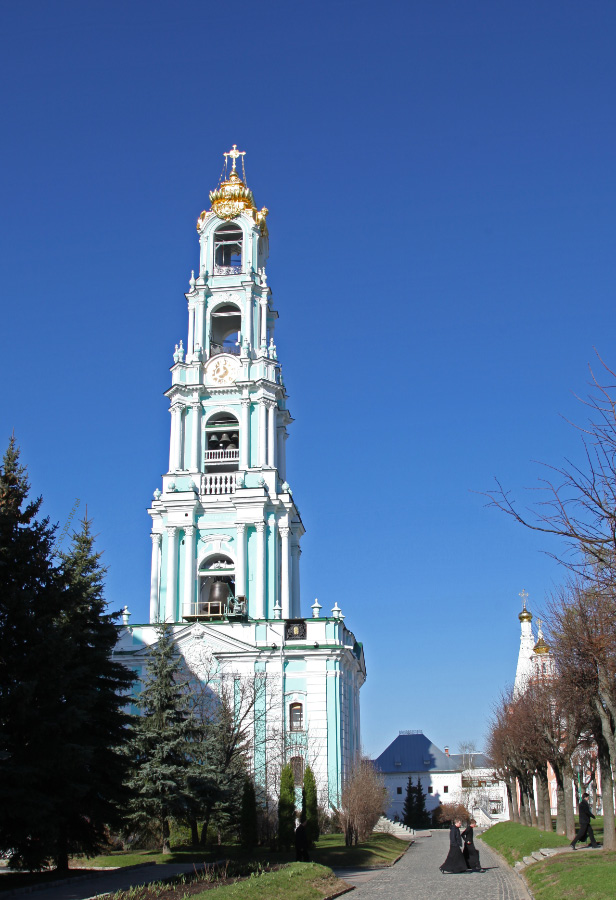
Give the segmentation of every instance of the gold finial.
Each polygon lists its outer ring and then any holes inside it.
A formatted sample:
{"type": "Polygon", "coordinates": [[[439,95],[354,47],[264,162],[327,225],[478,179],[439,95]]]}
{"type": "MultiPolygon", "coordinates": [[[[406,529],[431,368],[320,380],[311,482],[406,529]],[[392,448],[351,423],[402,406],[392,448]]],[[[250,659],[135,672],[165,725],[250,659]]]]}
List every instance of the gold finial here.
{"type": "Polygon", "coordinates": [[[526,601],[529,595],[527,591],[524,588],[519,595],[522,599],[523,603],[523,608],[519,616],[520,622],[528,621],[528,622],[532,621],[532,616],[531,612],[527,609],[526,605],[526,601]]]}
{"type": "Polygon", "coordinates": [[[245,151],[237,151],[237,145],[234,144],[231,150],[224,153],[225,158],[230,157],[232,158],[232,175],[236,170],[236,162],[239,157],[243,157],[246,153],[245,151]]]}
{"type": "Polygon", "coordinates": [[[542,627],[542,620],[538,618],[537,617],[536,624],[537,622],[538,632],[541,633],[542,627]]]}

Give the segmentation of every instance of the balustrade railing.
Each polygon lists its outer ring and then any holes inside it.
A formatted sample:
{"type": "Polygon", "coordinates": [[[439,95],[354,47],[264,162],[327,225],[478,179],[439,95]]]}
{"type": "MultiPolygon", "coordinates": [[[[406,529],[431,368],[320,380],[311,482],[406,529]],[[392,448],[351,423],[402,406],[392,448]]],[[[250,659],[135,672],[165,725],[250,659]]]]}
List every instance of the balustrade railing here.
{"type": "Polygon", "coordinates": [[[221,495],[234,493],[236,489],[236,477],[235,473],[223,473],[217,474],[214,473],[210,474],[203,474],[201,482],[201,493],[207,495],[221,495]]]}
{"type": "Polygon", "coordinates": [[[226,266],[214,265],[214,275],[233,275],[242,273],[242,266],[226,266]]]}
{"type": "Polygon", "coordinates": [[[223,450],[209,450],[205,451],[205,462],[217,462],[235,461],[239,460],[239,449],[225,449],[223,450]]]}
{"type": "Polygon", "coordinates": [[[187,619],[208,618],[220,618],[226,616],[228,612],[227,603],[222,601],[207,601],[190,604],[184,611],[183,618],[187,619]]]}
{"type": "Polygon", "coordinates": [[[241,348],[235,344],[228,345],[224,345],[212,342],[210,344],[210,356],[212,357],[216,355],[225,354],[235,355],[239,356],[241,352],[241,348]]]}

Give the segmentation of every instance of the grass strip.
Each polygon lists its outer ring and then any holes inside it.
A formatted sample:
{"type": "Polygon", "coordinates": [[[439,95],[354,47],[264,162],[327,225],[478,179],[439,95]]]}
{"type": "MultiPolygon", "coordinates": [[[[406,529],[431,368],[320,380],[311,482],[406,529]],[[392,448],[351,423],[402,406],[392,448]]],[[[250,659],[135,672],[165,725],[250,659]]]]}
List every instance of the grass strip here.
{"type": "Polygon", "coordinates": [[[524,875],[530,886],[536,900],[580,900],[580,898],[592,898],[592,900],[613,900],[615,895],[616,875],[616,853],[605,851],[583,851],[579,853],[559,855],[538,863],[524,870],[524,875]]]}
{"type": "Polygon", "coordinates": [[[481,840],[500,853],[512,867],[519,860],[542,848],[550,848],[566,846],[571,842],[565,837],[552,832],[539,831],[539,829],[511,822],[503,822],[493,826],[481,835],[481,840]]]}
{"type": "Polygon", "coordinates": [[[324,900],[339,893],[345,886],[333,873],[330,868],[314,863],[292,863],[276,871],[255,875],[234,884],[217,887],[195,896],[192,900],[250,900],[271,900],[278,897],[287,900],[324,900]]]}

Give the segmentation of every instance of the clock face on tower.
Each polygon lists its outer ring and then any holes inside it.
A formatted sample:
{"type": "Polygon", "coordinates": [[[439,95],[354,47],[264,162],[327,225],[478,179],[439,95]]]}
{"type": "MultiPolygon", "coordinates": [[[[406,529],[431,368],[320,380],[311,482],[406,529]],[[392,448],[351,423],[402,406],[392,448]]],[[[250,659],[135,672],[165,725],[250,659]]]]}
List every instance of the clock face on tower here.
{"type": "Polygon", "coordinates": [[[205,376],[206,384],[210,384],[214,386],[223,386],[232,384],[235,382],[238,372],[238,361],[234,356],[221,355],[215,357],[209,361],[206,367],[205,376]]]}

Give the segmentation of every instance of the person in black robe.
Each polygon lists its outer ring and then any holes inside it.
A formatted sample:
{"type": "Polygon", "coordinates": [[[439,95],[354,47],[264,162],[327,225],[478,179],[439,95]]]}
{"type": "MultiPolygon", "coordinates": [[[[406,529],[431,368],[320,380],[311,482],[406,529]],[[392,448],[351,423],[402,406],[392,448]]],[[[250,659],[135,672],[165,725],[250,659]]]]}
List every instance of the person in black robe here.
{"type": "Polygon", "coordinates": [[[300,862],[310,862],[310,858],[308,850],[309,844],[306,829],[306,818],[302,817],[298,826],[295,831],[296,860],[300,862]]]}
{"type": "Polygon", "coordinates": [[[471,819],[468,826],[462,831],[461,835],[464,841],[464,845],[463,854],[468,868],[477,871],[481,871],[481,866],[478,851],[474,844],[474,840],[473,833],[476,826],[476,821],[471,819]]]}
{"type": "Polygon", "coordinates": [[[450,826],[450,845],[449,852],[445,861],[440,867],[441,873],[459,873],[467,871],[467,865],[462,850],[463,841],[460,833],[461,819],[455,819],[450,826]]]}
{"type": "Polygon", "coordinates": [[[591,813],[588,801],[589,793],[583,792],[581,800],[579,804],[579,829],[574,838],[571,844],[572,849],[575,850],[577,841],[586,841],[587,833],[590,838],[590,846],[596,848],[600,846],[595,839],[593,830],[590,823],[591,819],[596,817],[591,813]]]}

